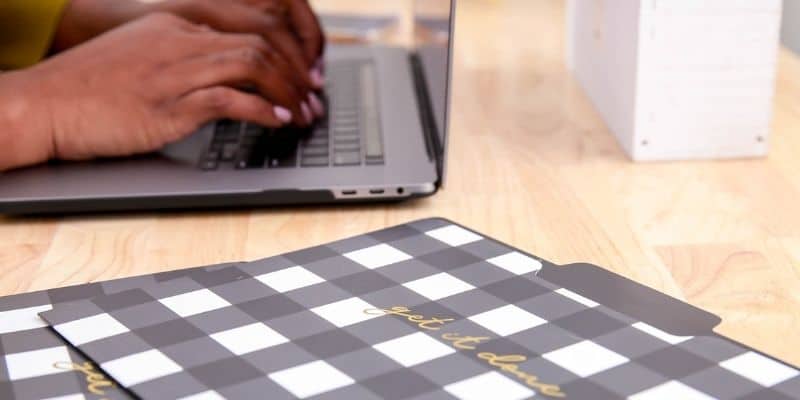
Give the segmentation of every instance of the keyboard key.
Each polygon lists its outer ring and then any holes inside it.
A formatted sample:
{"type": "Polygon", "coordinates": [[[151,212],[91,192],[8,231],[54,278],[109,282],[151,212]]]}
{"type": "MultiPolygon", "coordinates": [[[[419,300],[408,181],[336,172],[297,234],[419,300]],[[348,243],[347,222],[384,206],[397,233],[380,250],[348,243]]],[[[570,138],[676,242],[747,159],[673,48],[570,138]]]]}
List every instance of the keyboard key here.
{"type": "Polygon", "coordinates": [[[240,142],[240,148],[247,148],[251,147],[255,144],[258,139],[257,137],[243,137],[240,142]]]}
{"type": "Polygon", "coordinates": [[[360,138],[357,136],[348,136],[346,137],[336,137],[334,140],[334,146],[336,146],[348,144],[360,144],[360,138]]]}
{"type": "Polygon", "coordinates": [[[290,143],[285,143],[278,138],[276,134],[268,134],[264,133],[256,137],[247,157],[247,162],[248,168],[261,168],[268,165],[268,160],[276,158],[287,157],[294,154],[294,146],[290,143]]]}
{"type": "Polygon", "coordinates": [[[235,127],[227,128],[220,130],[215,130],[215,138],[222,140],[229,140],[238,138],[241,128],[238,126],[235,127]]]}
{"type": "Polygon", "coordinates": [[[287,130],[268,130],[254,125],[248,128],[249,133],[242,138],[240,143],[223,149],[223,156],[232,156],[226,161],[235,160],[233,166],[237,169],[260,168],[272,168],[295,167],[297,145],[296,132],[287,130]]]}
{"type": "Polygon", "coordinates": [[[225,135],[233,133],[238,134],[240,131],[242,123],[238,121],[228,120],[222,120],[217,123],[215,128],[215,132],[219,134],[225,135]]]}
{"type": "Polygon", "coordinates": [[[223,122],[218,123],[216,127],[213,139],[213,143],[220,145],[231,142],[235,142],[238,140],[242,127],[242,123],[233,121],[223,123],[223,122]]]}
{"type": "Polygon", "coordinates": [[[244,132],[245,137],[259,137],[266,133],[266,129],[258,125],[246,124],[246,126],[244,132]]]}
{"type": "Polygon", "coordinates": [[[320,167],[329,165],[328,157],[327,156],[323,157],[306,157],[302,158],[301,165],[304,167],[320,167]]]}
{"type": "Polygon", "coordinates": [[[235,143],[231,143],[223,146],[222,151],[222,155],[221,157],[222,161],[230,161],[234,159],[239,148],[239,145],[235,143]]]}
{"type": "Polygon", "coordinates": [[[302,153],[304,157],[309,156],[323,156],[327,157],[329,152],[327,147],[307,147],[302,150],[302,153]]]}
{"type": "Polygon", "coordinates": [[[365,144],[365,157],[375,160],[383,158],[383,147],[381,129],[377,106],[377,102],[375,85],[375,79],[372,64],[367,64],[361,71],[361,91],[362,109],[361,118],[365,144]]]}
{"type": "Polygon", "coordinates": [[[337,144],[334,147],[334,151],[338,153],[339,152],[360,152],[360,146],[358,142],[345,142],[347,143],[337,144]]]}
{"type": "Polygon", "coordinates": [[[233,134],[235,135],[215,135],[212,142],[216,145],[222,146],[224,144],[238,141],[238,134],[233,134]]]}
{"type": "Polygon", "coordinates": [[[348,111],[338,111],[338,110],[334,112],[334,116],[333,120],[335,121],[344,120],[350,120],[357,121],[358,117],[357,111],[356,110],[348,111]]]}
{"type": "Polygon", "coordinates": [[[334,159],[334,165],[338,166],[342,166],[359,165],[361,160],[361,155],[357,152],[343,152],[335,154],[334,159]]]}
{"type": "Polygon", "coordinates": [[[359,119],[356,113],[352,115],[353,116],[349,115],[345,117],[336,118],[334,121],[335,125],[343,125],[341,126],[350,125],[357,126],[359,122],[359,119]]]}
{"type": "Polygon", "coordinates": [[[333,131],[334,135],[340,134],[351,133],[359,133],[359,128],[358,124],[342,124],[338,122],[334,124],[333,131]]]}
{"type": "Polygon", "coordinates": [[[310,147],[327,147],[329,142],[329,141],[327,137],[313,137],[305,143],[305,146],[310,147]]]}
{"type": "Polygon", "coordinates": [[[361,135],[360,135],[358,130],[351,130],[347,131],[334,131],[334,139],[352,139],[359,140],[361,135]]]}
{"type": "Polygon", "coordinates": [[[328,128],[324,126],[322,126],[322,122],[319,123],[321,124],[314,127],[316,128],[313,129],[309,138],[327,138],[328,136],[328,128]]]}
{"type": "Polygon", "coordinates": [[[292,168],[297,166],[297,160],[294,155],[289,157],[283,158],[274,158],[269,160],[268,164],[269,168],[292,168]]]}
{"type": "Polygon", "coordinates": [[[368,165],[383,165],[384,163],[384,159],[383,157],[377,158],[366,157],[365,159],[365,163],[368,165]]]}
{"type": "Polygon", "coordinates": [[[207,160],[201,164],[201,168],[204,170],[208,171],[209,170],[213,170],[217,169],[218,165],[217,161],[213,160],[207,160]]]}

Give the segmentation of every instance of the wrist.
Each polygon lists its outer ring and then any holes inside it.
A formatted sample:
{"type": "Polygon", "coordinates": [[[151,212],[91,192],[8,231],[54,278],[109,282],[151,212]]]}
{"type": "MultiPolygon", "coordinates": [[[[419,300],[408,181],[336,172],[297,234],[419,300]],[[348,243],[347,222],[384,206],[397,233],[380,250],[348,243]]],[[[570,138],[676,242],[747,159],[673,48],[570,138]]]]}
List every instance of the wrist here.
{"type": "Polygon", "coordinates": [[[0,73],[0,150],[0,171],[25,166],[37,164],[51,159],[55,153],[52,122],[46,95],[40,90],[31,69],[19,70],[19,71],[0,73]]]}
{"type": "Polygon", "coordinates": [[[54,37],[52,49],[56,52],[68,49],[91,39],[105,32],[147,13],[152,4],[141,2],[137,0],[118,0],[114,1],[102,0],[69,0],[64,10],[54,37]]]}

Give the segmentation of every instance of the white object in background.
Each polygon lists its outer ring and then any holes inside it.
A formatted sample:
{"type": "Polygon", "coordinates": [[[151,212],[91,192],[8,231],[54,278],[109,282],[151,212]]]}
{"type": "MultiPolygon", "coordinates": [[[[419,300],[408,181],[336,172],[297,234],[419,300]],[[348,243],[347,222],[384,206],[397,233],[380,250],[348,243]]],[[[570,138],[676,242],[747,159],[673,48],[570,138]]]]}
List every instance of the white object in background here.
{"type": "Polygon", "coordinates": [[[567,0],[567,63],[597,109],[628,154],[635,160],[703,159],[763,156],[767,154],[779,43],[781,0],[567,0]]]}

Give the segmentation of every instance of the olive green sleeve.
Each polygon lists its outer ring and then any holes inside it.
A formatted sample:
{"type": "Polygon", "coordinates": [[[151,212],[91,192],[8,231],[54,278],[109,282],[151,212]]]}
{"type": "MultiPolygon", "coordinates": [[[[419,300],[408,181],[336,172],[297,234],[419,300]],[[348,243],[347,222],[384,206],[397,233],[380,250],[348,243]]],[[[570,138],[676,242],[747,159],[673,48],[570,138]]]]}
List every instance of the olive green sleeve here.
{"type": "Polygon", "coordinates": [[[0,70],[7,69],[22,68],[34,64],[47,55],[64,9],[69,0],[0,0],[0,70]]]}

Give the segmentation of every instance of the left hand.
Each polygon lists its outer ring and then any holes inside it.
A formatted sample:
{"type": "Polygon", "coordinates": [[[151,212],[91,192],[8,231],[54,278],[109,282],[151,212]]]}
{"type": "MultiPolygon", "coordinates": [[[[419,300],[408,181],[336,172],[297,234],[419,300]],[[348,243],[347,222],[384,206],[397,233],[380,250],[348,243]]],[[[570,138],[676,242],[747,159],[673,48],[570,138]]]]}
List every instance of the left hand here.
{"type": "Polygon", "coordinates": [[[307,91],[299,91],[294,72],[263,38],[257,35],[218,32],[167,13],[153,13],[105,33],[82,45],[56,55],[32,67],[0,74],[0,149],[0,171],[43,162],[49,159],[80,160],[102,157],[112,157],[151,152],[190,134],[208,122],[221,119],[236,119],[270,127],[279,127],[287,125],[308,126],[313,118],[303,105],[307,91]],[[242,86],[252,88],[249,92],[235,89],[242,86]]]}
{"type": "Polygon", "coordinates": [[[136,0],[72,0],[65,11],[55,37],[53,49],[57,51],[64,50],[84,42],[104,32],[137,18],[156,12],[168,12],[198,24],[206,25],[220,32],[259,34],[274,47],[299,71],[305,71],[309,85],[320,89],[324,85],[320,60],[324,50],[325,40],[320,23],[307,0],[168,0],[144,3],[136,0]]]}

